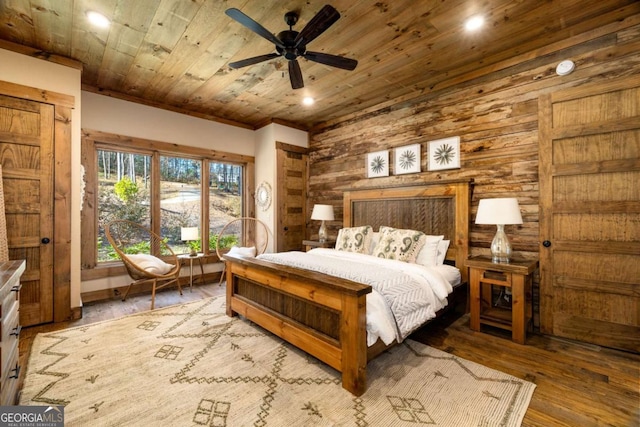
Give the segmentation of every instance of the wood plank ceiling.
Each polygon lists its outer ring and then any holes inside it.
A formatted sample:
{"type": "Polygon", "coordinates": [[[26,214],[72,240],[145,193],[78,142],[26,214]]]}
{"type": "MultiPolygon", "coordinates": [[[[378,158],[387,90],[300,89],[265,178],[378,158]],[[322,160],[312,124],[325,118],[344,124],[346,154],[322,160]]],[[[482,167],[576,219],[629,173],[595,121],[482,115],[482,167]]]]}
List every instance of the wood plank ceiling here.
{"type": "Polygon", "coordinates": [[[274,120],[292,124],[304,129],[382,104],[391,99],[409,99],[493,70],[491,65],[528,52],[533,56],[547,53],[544,47],[592,30],[640,12],[638,0],[519,0],[395,0],[377,1],[321,0],[1,0],[0,5],[0,47],[60,61],[70,58],[81,62],[83,89],[185,113],[255,128],[274,120]],[[274,51],[274,46],[227,16],[224,11],[232,6],[239,9],[275,34],[287,28],[283,16],[288,11],[299,11],[300,18],[294,29],[299,31],[328,2],[342,14],[340,19],[308,46],[310,50],[358,59],[355,71],[346,71],[299,58],[305,87],[294,91],[290,86],[286,59],[279,58],[233,71],[228,63],[274,51]],[[112,20],[106,30],[90,26],[85,15],[88,10],[99,11],[112,20]],[[482,30],[471,33],[464,30],[463,21],[476,13],[487,19],[482,30]],[[311,107],[301,106],[303,96],[313,96],[317,102],[311,107]]]}

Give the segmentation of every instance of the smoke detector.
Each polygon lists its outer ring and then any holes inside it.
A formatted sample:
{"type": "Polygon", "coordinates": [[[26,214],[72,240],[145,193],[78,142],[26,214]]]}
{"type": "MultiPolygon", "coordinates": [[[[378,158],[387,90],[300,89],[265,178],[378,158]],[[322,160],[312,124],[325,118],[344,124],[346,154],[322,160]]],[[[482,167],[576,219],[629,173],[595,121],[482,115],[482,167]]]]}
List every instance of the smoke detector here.
{"type": "Polygon", "coordinates": [[[564,60],[557,65],[556,69],[556,73],[561,76],[567,75],[574,71],[575,67],[575,65],[573,61],[569,60],[564,60]]]}

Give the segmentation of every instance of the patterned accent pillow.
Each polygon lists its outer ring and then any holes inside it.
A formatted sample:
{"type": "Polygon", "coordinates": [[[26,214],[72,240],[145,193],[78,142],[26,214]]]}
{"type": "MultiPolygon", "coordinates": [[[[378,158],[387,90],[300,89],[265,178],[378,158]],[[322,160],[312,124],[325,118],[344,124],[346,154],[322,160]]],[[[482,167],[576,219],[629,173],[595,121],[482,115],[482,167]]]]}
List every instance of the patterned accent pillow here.
{"type": "Polygon", "coordinates": [[[338,250],[365,254],[369,253],[371,241],[373,233],[373,228],[367,224],[366,226],[353,227],[343,228],[339,230],[336,242],[335,250],[338,250]]]}
{"type": "Polygon", "coordinates": [[[378,257],[414,263],[420,251],[426,243],[426,235],[420,231],[405,229],[396,229],[389,227],[382,226],[380,229],[381,236],[377,245],[372,254],[378,257]]]}

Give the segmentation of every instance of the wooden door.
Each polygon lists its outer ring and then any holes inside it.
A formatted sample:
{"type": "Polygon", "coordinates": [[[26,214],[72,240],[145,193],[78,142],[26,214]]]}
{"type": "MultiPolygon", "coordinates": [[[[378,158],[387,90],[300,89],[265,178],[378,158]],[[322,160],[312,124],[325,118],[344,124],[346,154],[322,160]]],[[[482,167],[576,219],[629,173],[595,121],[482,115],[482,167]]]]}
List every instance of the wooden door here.
{"type": "Polygon", "coordinates": [[[576,87],[540,97],[539,114],[540,127],[539,146],[540,214],[541,332],[636,352],[640,349],[640,75],[626,79],[576,87]]]}
{"type": "Polygon", "coordinates": [[[20,324],[26,326],[53,321],[53,265],[54,247],[53,243],[54,221],[53,173],[54,127],[54,105],[0,95],[0,162],[2,166],[6,218],[10,259],[26,259],[26,269],[21,280],[22,288],[20,294],[20,324]]]}
{"type": "Polygon", "coordinates": [[[305,238],[306,230],[306,188],[308,157],[306,148],[281,143],[277,143],[277,184],[276,223],[278,228],[275,234],[276,240],[276,250],[279,252],[297,250],[303,250],[302,242],[305,238]]]}

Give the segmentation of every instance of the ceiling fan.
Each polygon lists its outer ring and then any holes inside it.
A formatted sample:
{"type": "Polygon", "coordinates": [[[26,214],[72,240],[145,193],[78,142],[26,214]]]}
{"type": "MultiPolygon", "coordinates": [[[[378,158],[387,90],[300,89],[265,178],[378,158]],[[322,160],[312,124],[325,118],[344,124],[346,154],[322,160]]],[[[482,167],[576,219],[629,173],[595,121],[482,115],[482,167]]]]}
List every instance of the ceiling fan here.
{"type": "Polygon", "coordinates": [[[235,69],[244,67],[282,56],[288,60],[288,67],[292,89],[298,89],[304,86],[301,70],[297,58],[302,57],[315,62],[351,71],[357,66],[357,61],[352,59],[339,56],[306,50],[307,45],[325,31],[341,17],[339,13],[333,6],[325,5],[307,24],[299,33],[291,28],[297,23],[299,16],[297,12],[287,12],[284,17],[285,22],[289,26],[289,30],[285,30],[275,36],[261,25],[236,8],[227,9],[225,13],[230,17],[262,37],[274,43],[276,52],[258,56],[230,63],[230,67],[235,69]]]}

